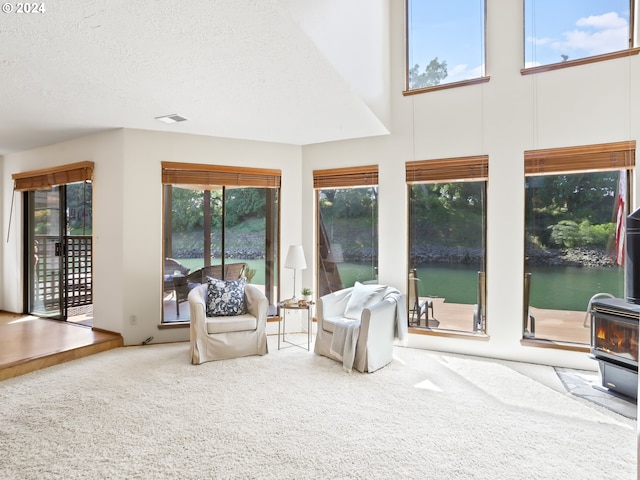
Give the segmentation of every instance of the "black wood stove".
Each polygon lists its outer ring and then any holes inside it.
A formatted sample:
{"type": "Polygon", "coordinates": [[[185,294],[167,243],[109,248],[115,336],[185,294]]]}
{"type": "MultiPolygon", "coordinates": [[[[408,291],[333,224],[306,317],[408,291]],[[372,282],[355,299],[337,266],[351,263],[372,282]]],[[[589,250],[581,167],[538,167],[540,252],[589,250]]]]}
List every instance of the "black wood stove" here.
{"type": "Polygon", "coordinates": [[[639,337],[638,333],[640,314],[640,208],[626,217],[625,246],[625,299],[616,298],[596,300],[592,301],[591,316],[591,355],[599,361],[603,387],[637,399],[638,383],[638,356],[639,350],[638,341],[639,337]]]}
{"type": "Polygon", "coordinates": [[[623,299],[614,298],[610,299],[593,300],[591,311],[591,354],[599,362],[603,386],[611,390],[633,398],[637,398],[638,384],[638,332],[640,313],[640,305],[631,303],[623,299]]]}

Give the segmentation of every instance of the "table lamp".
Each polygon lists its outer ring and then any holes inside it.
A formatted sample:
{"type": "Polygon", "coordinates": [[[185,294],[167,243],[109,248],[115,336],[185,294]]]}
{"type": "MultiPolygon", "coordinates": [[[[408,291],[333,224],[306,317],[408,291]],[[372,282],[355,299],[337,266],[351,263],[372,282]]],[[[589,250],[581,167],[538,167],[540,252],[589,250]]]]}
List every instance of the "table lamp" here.
{"type": "Polygon", "coordinates": [[[285,268],[294,269],[293,297],[289,300],[293,303],[298,302],[295,294],[296,290],[296,271],[299,269],[306,269],[307,265],[306,264],[304,253],[302,245],[291,245],[288,251],[284,266],[285,268]]]}

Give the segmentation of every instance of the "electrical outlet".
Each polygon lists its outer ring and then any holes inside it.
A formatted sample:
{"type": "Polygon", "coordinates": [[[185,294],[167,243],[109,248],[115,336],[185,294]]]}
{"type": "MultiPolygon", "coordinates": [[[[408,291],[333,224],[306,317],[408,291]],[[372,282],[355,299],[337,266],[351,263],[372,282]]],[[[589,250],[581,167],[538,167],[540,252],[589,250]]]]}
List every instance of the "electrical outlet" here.
{"type": "Polygon", "coordinates": [[[130,318],[130,324],[132,325],[136,325],[137,323],[137,316],[135,315],[131,315],[130,318]]]}

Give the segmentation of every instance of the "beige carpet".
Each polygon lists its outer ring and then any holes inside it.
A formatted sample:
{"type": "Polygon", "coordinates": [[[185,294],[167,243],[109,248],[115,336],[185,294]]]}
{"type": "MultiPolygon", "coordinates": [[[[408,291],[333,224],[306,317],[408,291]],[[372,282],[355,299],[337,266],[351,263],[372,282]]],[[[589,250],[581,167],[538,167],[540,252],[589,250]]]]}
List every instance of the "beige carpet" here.
{"type": "Polygon", "coordinates": [[[192,366],[188,360],[188,344],[152,345],[117,349],[0,382],[0,479],[211,479],[314,478],[411,479],[636,479],[635,421],[551,387],[534,378],[554,377],[551,367],[531,366],[537,373],[533,378],[504,363],[397,347],[395,361],[373,374],[345,373],[339,363],[298,348],[276,351],[274,338],[270,337],[271,354],[261,357],[251,357],[192,366]]]}

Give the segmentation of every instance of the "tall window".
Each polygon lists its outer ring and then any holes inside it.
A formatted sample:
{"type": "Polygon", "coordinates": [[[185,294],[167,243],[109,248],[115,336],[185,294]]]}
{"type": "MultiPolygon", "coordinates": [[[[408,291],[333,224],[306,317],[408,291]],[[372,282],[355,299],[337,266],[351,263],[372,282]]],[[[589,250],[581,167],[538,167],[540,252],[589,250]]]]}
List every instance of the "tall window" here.
{"type": "Polygon", "coordinates": [[[628,212],[628,170],[635,165],[635,142],[620,143],[531,151],[525,152],[525,263],[523,329],[523,337],[582,344],[590,344],[590,332],[584,316],[590,300],[596,294],[607,294],[616,297],[624,297],[624,276],[622,248],[623,236],[621,226],[628,212]]]}
{"type": "Polygon", "coordinates": [[[488,175],[488,156],[409,162],[405,165],[409,199],[409,234],[408,320],[411,327],[484,333],[486,325],[485,231],[486,219],[486,186],[488,175]]]}
{"type": "Polygon", "coordinates": [[[314,171],[314,186],[316,190],[317,208],[317,248],[318,296],[355,285],[355,281],[377,283],[378,247],[378,166],[360,167],[314,171]]]}
{"type": "Polygon", "coordinates": [[[407,17],[406,21],[407,35],[407,91],[411,91],[468,81],[485,77],[485,0],[453,0],[444,2],[439,0],[407,0],[407,17]]]}
{"type": "Polygon", "coordinates": [[[632,22],[630,16],[634,0],[610,0],[606,1],[584,0],[567,1],[549,0],[525,0],[525,68],[568,62],[622,51],[632,48],[632,22]]]}
{"type": "Polygon", "coordinates": [[[185,303],[190,290],[212,277],[230,280],[245,277],[249,283],[262,287],[274,311],[278,300],[279,193],[281,175],[279,170],[254,169],[193,164],[163,163],[164,205],[164,257],[163,290],[164,322],[189,321],[189,308],[185,303]]]}

